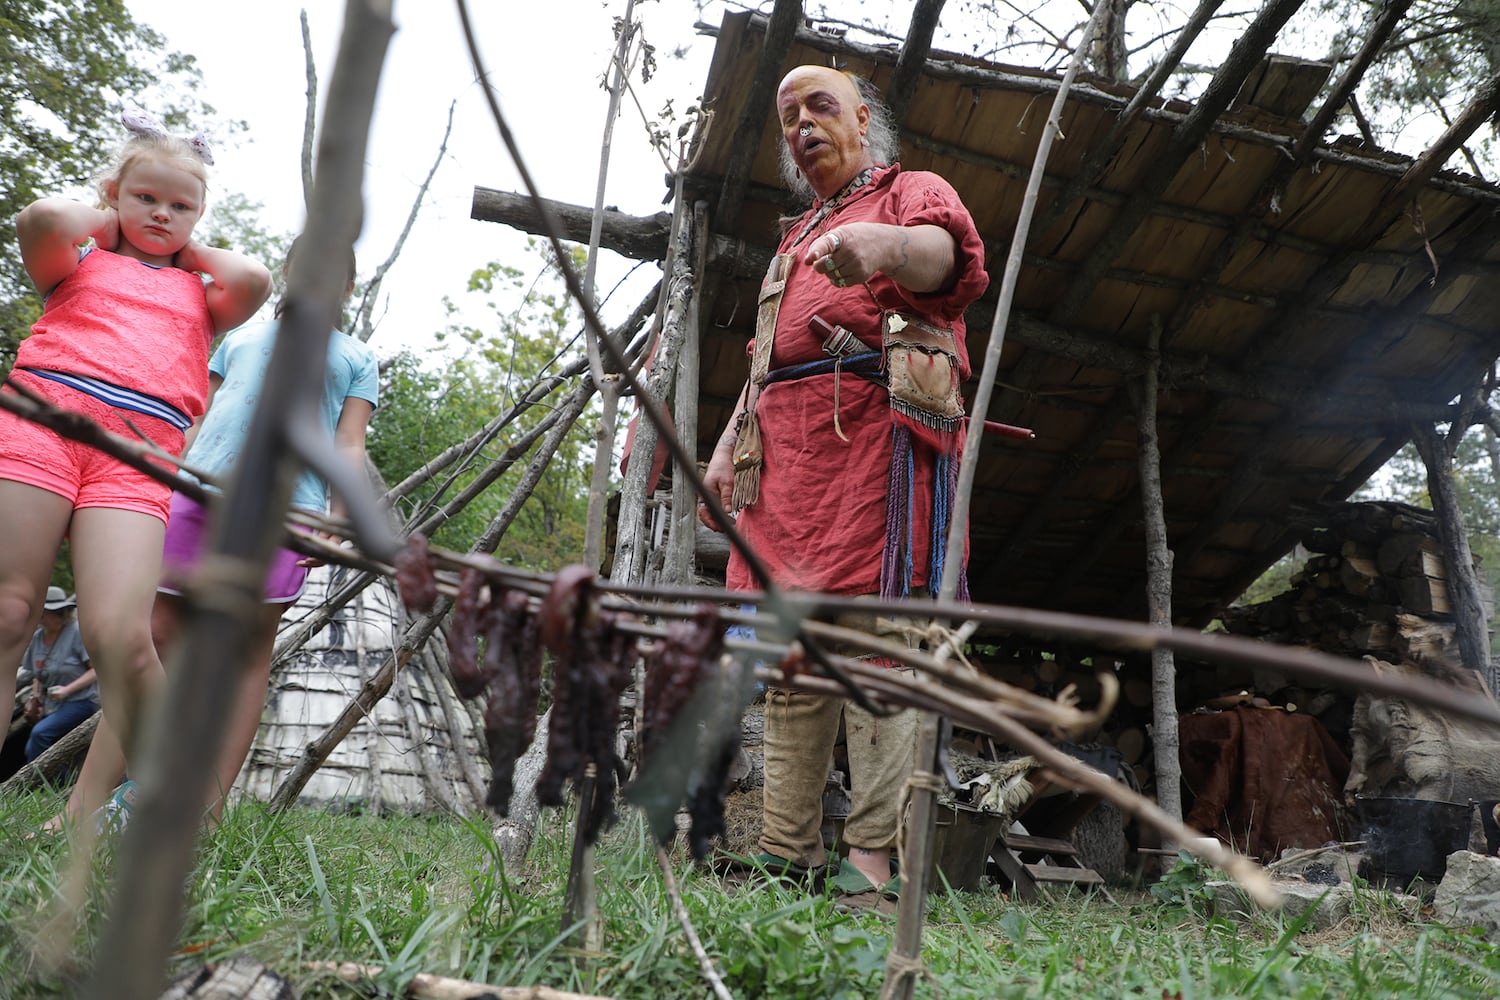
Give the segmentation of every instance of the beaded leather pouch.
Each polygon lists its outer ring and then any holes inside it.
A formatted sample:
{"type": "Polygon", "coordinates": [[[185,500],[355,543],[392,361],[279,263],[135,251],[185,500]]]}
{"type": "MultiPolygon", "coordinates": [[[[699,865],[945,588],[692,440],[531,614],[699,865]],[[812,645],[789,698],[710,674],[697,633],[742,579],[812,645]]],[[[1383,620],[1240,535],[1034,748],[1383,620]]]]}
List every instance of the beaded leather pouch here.
{"type": "Polygon", "coordinates": [[[898,416],[916,425],[945,433],[957,431],[965,410],[960,392],[959,363],[955,333],[908,314],[887,309],[882,317],[882,340],[891,406],[898,416]]]}

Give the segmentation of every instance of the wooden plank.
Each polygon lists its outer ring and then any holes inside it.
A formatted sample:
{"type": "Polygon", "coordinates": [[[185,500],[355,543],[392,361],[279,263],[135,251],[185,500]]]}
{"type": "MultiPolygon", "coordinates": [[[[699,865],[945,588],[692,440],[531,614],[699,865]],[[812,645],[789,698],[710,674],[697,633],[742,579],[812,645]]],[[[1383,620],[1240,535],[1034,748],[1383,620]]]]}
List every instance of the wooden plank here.
{"type": "Polygon", "coordinates": [[[1029,875],[1038,882],[1089,884],[1103,884],[1104,880],[1097,872],[1087,868],[1038,865],[1026,865],[1025,867],[1029,875]]]}
{"type": "Polygon", "coordinates": [[[991,861],[1011,884],[1016,894],[1026,901],[1036,901],[1041,894],[1035,879],[1030,872],[1013,854],[1003,847],[992,854],[991,861]]]}
{"type": "Polygon", "coordinates": [[[1064,840],[1053,838],[1025,835],[1003,834],[1001,838],[1005,845],[1014,851],[1032,851],[1073,856],[1078,853],[1074,845],[1064,840]]]}
{"type": "Polygon", "coordinates": [[[1332,64],[1269,53],[1245,81],[1231,106],[1234,111],[1248,106],[1291,118],[1299,117],[1318,96],[1332,71],[1332,64]]]}

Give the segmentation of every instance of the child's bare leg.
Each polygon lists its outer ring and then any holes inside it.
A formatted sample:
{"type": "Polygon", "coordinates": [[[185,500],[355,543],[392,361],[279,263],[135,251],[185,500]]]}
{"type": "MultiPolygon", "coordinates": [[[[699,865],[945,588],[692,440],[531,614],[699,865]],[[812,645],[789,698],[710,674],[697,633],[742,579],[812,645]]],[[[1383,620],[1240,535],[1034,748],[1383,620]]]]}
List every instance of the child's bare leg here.
{"type": "Polygon", "coordinates": [[[109,798],[113,790],[125,776],[126,762],[119,740],[106,717],[101,715],[78,777],[71,790],[65,811],[52,818],[46,825],[47,829],[59,829],[64,821],[75,824],[94,814],[109,798]]]}
{"type": "MultiPolygon", "coordinates": [[[[262,606],[252,632],[244,671],[236,685],[234,699],[223,732],[223,743],[219,752],[213,785],[207,792],[206,804],[213,822],[221,819],[228,795],[253,744],[264,708],[278,626],[287,604],[267,604],[262,606]]],[[[190,610],[186,600],[178,595],[158,593],[152,617],[152,629],[158,651],[164,662],[173,669],[196,669],[194,664],[178,664],[173,661],[172,648],[181,636],[190,610]]]]}
{"type": "MultiPolygon", "coordinates": [[[[119,740],[108,719],[101,716],[76,782],[72,789],[64,812],[48,821],[48,829],[57,829],[65,819],[73,824],[91,815],[105,803],[126,773],[126,760],[119,740]]],[[[153,642],[160,659],[165,659],[176,634],[181,599],[168,595],[158,594],[152,609],[151,626],[153,642]]]]}
{"type": "MultiPolygon", "coordinates": [[[[212,789],[208,793],[206,804],[214,821],[221,819],[227,796],[254,741],[264,707],[277,628],[285,605],[265,605],[251,641],[250,658],[227,723],[212,789]]],[[[70,794],[65,814],[60,814],[48,822],[49,829],[60,826],[64,818],[75,823],[102,807],[125,774],[126,761],[119,741],[107,719],[101,719],[78,778],[70,794]]],[[[178,595],[157,593],[150,624],[159,658],[170,665],[173,644],[177,641],[189,610],[186,601],[178,595]]]]}
{"type": "Polygon", "coordinates": [[[58,494],[9,480],[0,480],[0,570],[0,664],[16,669],[40,619],[42,600],[51,576],[59,545],[67,530],[72,511],[71,502],[58,494]]]}
{"type": "Polygon", "coordinates": [[[143,513],[109,508],[83,508],[73,513],[71,547],[78,596],[80,632],[98,676],[102,706],[129,760],[139,749],[144,714],[165,680],[151,637],[151,616],[159,574],[165,526],[161,520],[143,513]]]}
{"type": "Polygon", "coordinates": [[[179,636],[187,611],[187,602],[183,597],[158,591],[155,596],[151,616],[151,630],[153,642],[159,657],[165,666],[170,658],[173,646],[179,636]]]}
{"type": "Polygon", "coordinates": [[[264,710],[278,626],[287,604],[267,604],[262,606],[260,617],[251,636],[247,659],[235,691],[235,698],[224,732],[224,741],[218,757],[216,786],[210,790],[210,813],[214,821],[221,819],[229,791],[236,780],[254,742],[264,710]]]}

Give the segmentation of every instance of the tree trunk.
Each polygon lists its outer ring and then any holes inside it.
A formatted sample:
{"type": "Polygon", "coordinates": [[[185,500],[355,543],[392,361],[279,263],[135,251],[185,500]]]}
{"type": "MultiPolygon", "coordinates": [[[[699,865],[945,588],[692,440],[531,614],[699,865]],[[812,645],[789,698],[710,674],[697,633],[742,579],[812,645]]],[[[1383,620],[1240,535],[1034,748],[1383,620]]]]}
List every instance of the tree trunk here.
{"type": "Polygon", "coordinates": [[[1097,0],[1105,8],[1100,16],[1097,34],[1092,44],[1089,61],[1094,72],[1112,81],[1124,82],[1128,79],[1127,54],[1125,35],[1127,0],[1097,0]]]}
{"type": "Polygon", "coordinates": [[[102,715],[96,711],[59,739],[35,759],[24,765],[0,785],[0,792],[13,792],[39,788],[44,785],[61,786],[67,779],[68,775],[80,766],[102,715]]]}
{"type": "MultiPolygon", "coordinates": [[[[680,258],[691,261],[685,277],[692,288],[685,319],[685,331],[676,389],[674,422],[679,439],[693,452],[698,438],[698,388],[700,381],[703,306],[707,256],[708,210],[706,203],[699,200],[692,207],[690,238],[678,252],[680,258]]],[[[697,517],[697,497],[689,477],[681,469],[673,473],[670,529],[662,579],[669,585],[687,586],[695,582],[695,542],[700,524],[697,517]]]]}
{"type": "MultiPolygon", "coordinates": [[[[1171,607],[1173,554],[1168,545],[1160,476],[1160,452],[1157,431],[1157,372],[1154,364],[1146,366],[1140,385],[1130,384],[1137,407],[1138,447],[1142,498],[1147,544],[1149,618],[1152,624],[1170,629],[1172,616],[1171,607]]],[[[1182,819],[1181,780],[1174,658],[1170,649],[1156,648],[1152,654],[1153,723],[1152,739],[1156,769],[1156,796],[1159,807],[1173,819],[1182,819]]],[[[1154,355],[1159,347],[1160,327],[1154,324],[1149,352],[1154,355]]]]}
{"type": "MultiPolygon", "coordinates": [[[[1426,466],[1429,492],[1436,516],[1446,564],[1446,584],[1460,657],[1465,665],[1478,673],[1492,692],[1498,691],[1496,671],[1491,662],[1488,629],[1488,613],[1481,600],[1481,592],[1455,488],[1450,450],[1433,425],[1415,424],[1412,429],[1414,442],[1426,466]]],[[[1455,424],[1449,435],[1461,435],[1464,429],[1455,424]]]]}
{"type": "Polygon", "coordinates": [[[535,835],[539,812],[536,794],[536,782],[545,763],[550,721],[550,710],[538,718],[532,744],[515,764],[513,789],[506,818],[499,819],[492,832],[508,877],[519,871],[527,856],[535,835]]]}

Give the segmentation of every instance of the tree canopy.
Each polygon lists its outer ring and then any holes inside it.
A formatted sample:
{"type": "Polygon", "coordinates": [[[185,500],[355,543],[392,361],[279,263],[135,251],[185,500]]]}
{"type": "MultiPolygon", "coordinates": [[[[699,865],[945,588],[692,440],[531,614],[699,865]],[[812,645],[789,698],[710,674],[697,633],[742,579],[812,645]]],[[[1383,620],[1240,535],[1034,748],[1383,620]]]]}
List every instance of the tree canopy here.
{"type": "MultiPolygon", "coordinates": [[[[545,264],[538,278],[502,262],[493,262],[470,276],[467,293],[482,300],[497,322],[490,333],[471,325],[453,325],[438,338],[447,346],[440,360],[402,351],[385,368],[381,403],[370,430],[370,456],[389,484],[402,481],[436,453],[477,433],[488,421],[512,407],[539,377],[581,357],[577,309],[562,291],[555,271],[545,264]],[[500,291],[523,291],[522,305],[512,310],[501,304],[500,291]]],[[[504,538],[498,555],[508,563],[540,570],[556,570],[582,553],[592,441],[586,417],[569,433],[504,538]]],[[[445,471],[402,503],[402,514],[417,519],[467,486],[549,412],[551,399],[527,410],[452,471],[445,471]]],[[[488,488],[432,534],[435,541],[449,548],[467,550],[509,499],[509,489],[488,488]]],[[[511,485],[520,477],[512,474],[502,481],[511,485]]]]}

